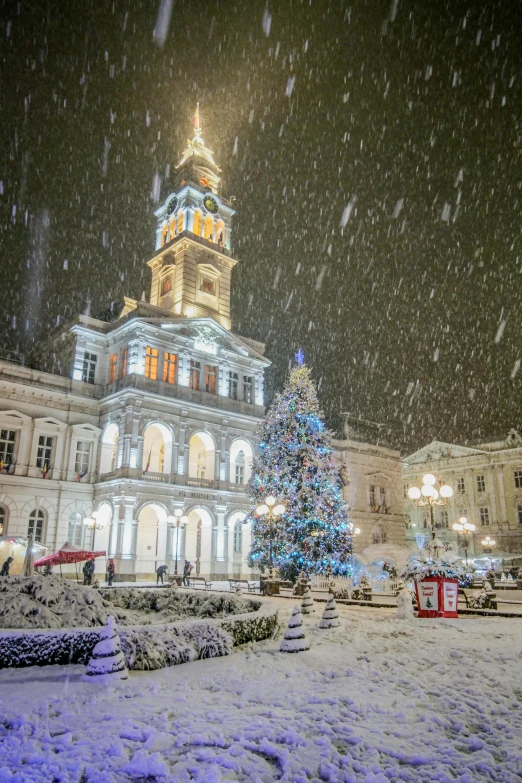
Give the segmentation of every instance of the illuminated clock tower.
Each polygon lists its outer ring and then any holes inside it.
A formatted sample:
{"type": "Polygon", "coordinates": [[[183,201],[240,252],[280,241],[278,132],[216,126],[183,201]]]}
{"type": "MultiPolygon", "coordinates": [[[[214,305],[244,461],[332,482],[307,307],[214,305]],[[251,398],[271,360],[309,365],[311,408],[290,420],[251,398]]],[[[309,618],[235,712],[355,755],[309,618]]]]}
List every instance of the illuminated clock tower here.
{"type": "Polygon", "coordinates": [[[231,257],[231,238],[233,210],[230,203],[221,193],[220,169],[213,159],[213,152],[205,145],[200,126],[198,105],[194,120],[195,135],[189,142],[177,167],[176,188],[155,213],[157,222],[155,254],[148,263],[152,271],[150,303],[182,317],[211,317],[230,330],[230,290],[231,272],[237,261],[231,257]]]}

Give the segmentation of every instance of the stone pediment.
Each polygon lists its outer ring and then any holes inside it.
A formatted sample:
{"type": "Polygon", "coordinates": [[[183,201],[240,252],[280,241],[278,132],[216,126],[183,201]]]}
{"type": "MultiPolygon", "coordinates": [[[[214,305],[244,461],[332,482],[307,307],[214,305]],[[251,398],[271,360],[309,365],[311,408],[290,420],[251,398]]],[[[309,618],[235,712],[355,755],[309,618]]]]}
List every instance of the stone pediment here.
{"type": "Polygon", "coordinates": [[[230,332],[211,318],[192,318],[188,319],[180,319],[174,323],[170,321],[160,325],[171,333],[176,333],[183,337],[194,340],[194,347],[199,350],[210,355],[216,355],[221,352],[228,353],[257,359],[268,365],[266,358],[254,348],[251,344],[240,337],[230,332]]]}
{"type": "Polygon", "coordinates": [[[368,480],[373,480],[376,482],[382,481],[386,482],[390,482],[392,480],[391,477],[383,472],[378,471],[376,472],[370,472],[365,475],[368,480]]]}
{"type": "Polygon", "coordinates": [[[482,449],[468,447],[436,441],[434,441],[410,455],[404,458],[403,462],[407,465],[423,464],[424,463],[455,458],[477,455],[485,453],[482,449]]]}

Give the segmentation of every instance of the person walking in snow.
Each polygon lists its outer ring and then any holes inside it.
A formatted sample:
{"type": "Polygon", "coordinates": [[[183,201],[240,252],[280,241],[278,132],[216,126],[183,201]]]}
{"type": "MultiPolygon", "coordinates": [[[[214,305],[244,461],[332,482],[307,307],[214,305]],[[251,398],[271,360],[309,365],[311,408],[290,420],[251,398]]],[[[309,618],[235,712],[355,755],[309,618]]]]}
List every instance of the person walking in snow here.
{"type": "Polygon", "coordinates": [[[92,581],[92,577],[94,573],[94,560],[91,559],[86,561],[83,567],[84,581],[84,585],[91,585],[92,581]]]}
{"type": "Polygon", "coordinates": [[[166,565],[162,565],[157,568],[156,572],[157,576],[157,584],[159,584],[160,579],[162,584],[164,583],[164,574],[166,573],[167,569],[166,565]]]}
{"type": "Polygon", "coordinates": [[[183,585],[187,587],[189,586],[189,578],[193,567],[191,563],[187,560],[185,560],[183,575],[183,585]]]}
{"type": "Polygon", "coordinates": [[[13,557],[8,557],[4,562],[0,571],[0,576],[9,576],[9,571],[10,565],[13,561],[13,557]]]}
{"type": "Polygon", "coordinates": [[[115,570],[114,560],[111,558],[109,561],[107,569],[108,585],[110,587],[112,586],[115,570]]]}

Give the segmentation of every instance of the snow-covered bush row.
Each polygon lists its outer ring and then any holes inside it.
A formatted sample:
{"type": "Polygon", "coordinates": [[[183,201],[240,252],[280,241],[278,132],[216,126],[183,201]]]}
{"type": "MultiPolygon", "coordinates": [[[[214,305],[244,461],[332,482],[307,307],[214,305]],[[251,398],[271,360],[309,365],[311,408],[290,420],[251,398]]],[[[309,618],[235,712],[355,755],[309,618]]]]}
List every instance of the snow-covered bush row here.
{"type": "Polygon", "coordinates": [[[56,576],[46,577],[37,575],[33,577],[12,576],[0,580],[0,628],[33,629],[82,628],[105,625],[108,615],[113,615],[119,625],[135,625],[164,624],[195,617],[200,618],[217,618],[253,611],[259,607],[259,602],[224,593],[212,594],[193,591],[188,592],[171,589],[146,590],[132,589],[105,590],[102,596],[99,591],[56,576]]]}
{"type": "Polygon", "coordinates": [[[142,590],[132,589],[121,589],[105,590],[102,596],[126,618],[123,624],[136,624],[145,625],[159,623],[168,623],[187,618],[216,618],[240,614],[256,610],[260,605],[259,601],[245,599],[229,593],[205,593],[201,591],[179,591],[172,589],[142,590]]]}
{"type": "Polygon", "coordinates": [[[110,607],[97,590],[77,584],[70,580],[65,580],[57,576],[36,576],[30,577],[13,576],[0,579],[0,628],[15,628],[19,629],[42,628],[50,629],[100,626],[106,623],[110,607]]]}
{"type": "Polygon", "coordinates": [[[220,621],[221,627],[232,636],[233,640],[234,646],[240,645],[252,641],[259,641],[271,637],[274,633],[278,625],[278,616],[277,611],[267,606],[261,606],[256,613],[251,613],[224,619],[220,621]]]}
{"type": "MultiPolygon", "coordinates": [[[[277,611],[266,607],[262,607],[255,613],[248,613],[224,619],[189,621],[153,626],[118,626],[118,632],[128,668],[136,670],[153,670],[198,659],[228,655],[234,645],[267,638],[272,635],[277,625],[277,611]]],[[[73,663],[87,663],[99,638],[98,632],[90,629],[69,631],[62,630],[36,631],[10,631],[0,632],[0,668],[73,663]]]]}
{"type": "Polygon", "coordinates": [[[87,663],[99,638],[98,630],[79,629],[67,631],[62,630],[32,631],[8,631],[0,632],[0,668],[35,666],[55,664],[87,663]]]}

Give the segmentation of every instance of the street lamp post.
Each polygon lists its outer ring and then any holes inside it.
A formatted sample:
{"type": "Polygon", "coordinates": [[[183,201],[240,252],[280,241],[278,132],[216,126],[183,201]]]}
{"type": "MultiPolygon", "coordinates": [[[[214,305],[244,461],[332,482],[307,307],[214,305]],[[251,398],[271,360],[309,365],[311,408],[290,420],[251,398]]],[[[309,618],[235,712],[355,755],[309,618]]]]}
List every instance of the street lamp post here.
{"type": "Polygon", "coordinates": [[[481,543],[484,548],[484,553],[488,553],[489,555],[492,551],[492,547],[496,546],[496,541],[490,538],[489,534],[488,537],[487,535],[481,542],[481,543]]]}
{"type": "Polygon", "coordinates": [[[437,480],[435,476],[431,474],[425,474],[423,477],[423,483],[422,487],[410,487],[408,491],[408,496],[414,503],[420,507],[429,506],[430,514],[430,521],[432,537],[433,542],[435,539],[435,528],[433,506],[445,506],[454,493],[452,487],[443,482],[439,482],[439,489],[436,488],[437,480]]]}
{"type": "Polygon", "coordinates": [[[179,551],[178,546],[180,529],[184,529],[189,521],[188,516],[184,515],[182,510],[178,508],[174,512],[174,516],[169,515],[166,520],[168,525],[176,530],[176,539],[175,550],[176,554],[175,559],[175,576],[178,577],[178,557],[179,551]]]}
{"type": "Polygon", "coordinates": [[[266,500],[255,508],[255,516],[265,518],[268,523],[269,535],[269,579],[273,580],[273,543],[275,528],[274,522],[286,512],[286,506],[282,503],[277,501],[275,497],[270,495],[265,499],[266,500]]]}
{"type": "Polygon", "coordinates": [[[94,551],[95,546],[95,536],[96,530],[99,530],[105,527],[106,522],[102,519],[99,519],[99,512],[94,511],[91,517],[86,517],[83,521],[84,526],[88,529],[93,531],[92,544],[92,551],[94,551]]]}
{"type": "Polygon", "coordinates": [[[467,517],[461,516],[458,522],[454,523],[452,527],[457,533],[457,543],[458,541],[459,534],[462,534],[463,538],[463,544],[465,552],[465,557],[466,567],[468,564],[468,536],[472,536],[472,535],[476,528],[474,524],[468,522],[467,517]]]}

